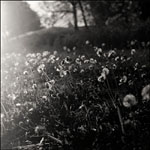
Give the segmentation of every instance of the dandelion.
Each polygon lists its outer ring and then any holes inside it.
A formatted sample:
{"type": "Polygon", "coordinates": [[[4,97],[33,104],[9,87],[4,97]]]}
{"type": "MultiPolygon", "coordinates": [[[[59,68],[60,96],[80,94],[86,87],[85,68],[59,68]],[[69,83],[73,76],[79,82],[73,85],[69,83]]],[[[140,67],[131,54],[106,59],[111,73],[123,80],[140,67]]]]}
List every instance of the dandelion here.
{"type": "Polygon", "coordinates": [[[121,83],[126,83],[127,81],[127,76],[124,75],[120,80],[121,83]]]}
{"type": "Polygon", "coordinates": [[[110,74],[109,73],[109,69],[107,68],[103,68],[102,72],[106,75],[110,74]]]}
{"type": "Polygon", "coordinates": [[[91,64],[90,66],[89,64],[89,68],[88,66],[89,70],[92,70],[94,66],[91,64]]]}
{"type": "Polygon", "coordinates": [[[45,57],[51,53],[47,51],[44,51],[42,55],[44,57],[45,57]]]}
{"type": "Polygon", "coordinates": [[[91,58],[90,59],[90,63],[93,64],[97,63],[97,61],[95,59],[91,58]]]}
{"type": "Polygon", "coordinates": [[[117,68],[116,64],[113,64],[112,68],[115,69],[117,68]]]}
{"type": "Polygon", "coordinates": [[[72,51],[68,48],[67,51],[68,52],[72,51]]]}
{"type": "Polygon", "coordinates": [[[23,72],[24,75],[28,75],[28,72],[26,71],[23,72]]]}
{"type": "Polygon", "coordinates": [[[108,57],[110,57],[116,55],[116,52],[114,50],[110,50],[108,53],[108,57]]]}
{"type": "Polygon", "coordinates": [[[85,60],[85,55],[82,55],[81,58],[81,60],[85,60]]]}
{"type": "Polygon", "coordinates": [[[47,60],[47,58],[43,58],[42,61],[42,62],[46,62],[47,60]]]}
{"type": "Polygon", "coordinates": [[[76,64],[81,65],[81,62],[79,58],[78,58],[75,60],[76,64]]]}
{"type": "Polygon", "coordinates": [[[22,105],[19,103],[17,103],[16,106],[19,107],[22,105]]]}
{"type": "Polygon", "coordinates": [[[84,43],[87,45],[90,43],[88,40],[84,43]]]}
{"type": "Polygon", "coordinates": [[[47,100],[47,96],[42,96],[43,101],[44,100],[47,100]]]}
{"type": "Polygon", "coordinates": [[[42,64],[41,65],[37,67],[37,71],[40,73],[44,70],[45,66],[46,65],[42,64]]]}
{"type": "Polygon", "coordinates": [[[131,41],[130,43],[132,46],[135,45],[135,41],[131,41]]]}
{"type": "Polygon", "coordinates": [[[60,73],[60,77],[63,77],[67,75],[67,71],[61,70],[60,73]]]}
{"type": "Polygon", "coordinates": [[[37,84],[33,84],[32,87],[33,89],[37,89],[37,84]]]}
{"type": "Polygon", "coordinates": [[[130,94],[126,95],[123,99],[123,103],[124,107],[130,108],[131,107],[137,104],[137,102],[135,96],[133,94],[130,94]]]}
{"type": "Polygon", "coordinates": [[[148,85],[146,85],[142,90],[141,94],[143,98],[143,100],[150,100],[150,84],[148,85]]]}
{"type": "Polygon", "coordinates": [[[96,53],[98,57],[101,57],[102,51],[102,50],[103,49],[99,48],[96,53]]]}
{"type": "Polygon", "coordinates": [[[25,65],[28,66],[29,64],[29,62],[27,61],[25,61],[25,65]]]}
{"type": "Polygon", "coordinates": [[[46,88],[49,88],[47,89],[52,90],[53,85],[55,84],[55,80],[51,80],[51,81],[45,83],[46,88]]]}
{"type": "Polygon", "coordinates": [[[98,77],[98,82],[102,82],[102,81],[106,80],[106,74],[105,73],[101,73],[101,76],[98,77]]]}
{"type": "Polygon", "coordinates": [[[84,60],[84,63],[89,63],[89,60],[84,60]]]}
{"type": "Polygon", "coordinates": [[[41,53],[37,53],[36,55],[37,57],[41,57],[41,53]]]}
{"type": "Polygon", "coordinates": [[[77,50],[76,49],[75,45],[73,48],[73,51],[77,50]]]}
{"type": "Polygon", "coordinates": [[[58,52],[55,50],[53,53],[53,55],[57,55],[58,52]]]}
{"type": "Polygon", "coordinates": [[[65,59],[65,63],[68,64],[70,63],[70,60],[69,62],[70,58],[68,55],[65,59]]]}
{"type": "Polygon", "coordinates": [[[82,69],[81,68],[80,73],[83,73],[84,71],[84,69],[82,69]]]}
{"type": "Polygon", "coordinates": [[[66,51],[67,49],[66,45],[65,47],[64,45],[63,50],[66,51]]]}
{"type": "Polygon", "coordinates": [[[136,52],[136,50],[134,49],[131,50],[131,55],[134,55],[136,52]]]}
{"type": "Polygon", "coordinates": [[[104,43],[103,43],[101,44],[103,48],[106,44],[104,43]]]}
{"type": "Polygon", "coordinates": [[[14,94],[10,95],[7,96],[9,97],[14,101],[16,99],[16,95],[14,94]]]}
{"type": "Polygon", "coordinates": [[[115,61],[118,61],[119,60],[119,56],[117,56],[116,58],[115,56],[115,61]]]}

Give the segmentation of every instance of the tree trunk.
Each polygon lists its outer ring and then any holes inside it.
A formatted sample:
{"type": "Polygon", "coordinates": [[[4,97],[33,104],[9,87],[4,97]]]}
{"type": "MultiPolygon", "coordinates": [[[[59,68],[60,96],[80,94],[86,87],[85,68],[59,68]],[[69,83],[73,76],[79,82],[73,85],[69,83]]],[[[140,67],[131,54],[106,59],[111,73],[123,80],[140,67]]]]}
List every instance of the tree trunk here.
{"type": "Polygon", "coordinates": [[[80,1],[78,2],[81,10],[84,23],[86,28],[88,29],[87,21],[86,18],[83,6],[82,7],[82,2],[80,1]]]}
{"type": "Polygon", "coordinates": [[[72,4],[73,10],[73,14],[74,22],[74,26],[75,30],[78,30],[78,23],[77,14],[77,10],[76,5],[77,3],[73,1],[71,4],[72,4]]]}

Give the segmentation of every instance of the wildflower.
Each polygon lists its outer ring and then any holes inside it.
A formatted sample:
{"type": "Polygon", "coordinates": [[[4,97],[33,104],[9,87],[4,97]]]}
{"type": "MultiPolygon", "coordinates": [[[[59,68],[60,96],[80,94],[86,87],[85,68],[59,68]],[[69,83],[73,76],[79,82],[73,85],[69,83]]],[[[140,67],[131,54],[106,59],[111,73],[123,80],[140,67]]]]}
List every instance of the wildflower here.
{"type": "Polygon", "coordinates": [[[29,64],[29,62],[25,61],[25,65],[28,66],[29,64]]]}
{"type": "Polygon", "coordinates": [[[105,80],[106,80],[106,74],[105,73],[101,73],[101,76],[98,77],[98,81],[101,82],[105,80]]]}
{"type": "Polygon", "coordinates": [[[131,41],[130,43],[132,46],[135,45],[135,41],[131,41]]]}
{"type": "Polygon", "coordinates": [[[103,43],[101,44],[103,48],[106,44],[104,43],[103,43]]]}
{"type": "Polygon", "coordinates": [[[44,64],[40,64],[42,65],[38,66],[37,71],[40,73],[44,70],[45,66],[44,64]]]}
{"type": "Polygon", "coordinates": [[[92,58],[90,58],[90,63],[95,64],[97,61],[92,58]]]}
{"type": "Polygon", "coordinates": [[[143,42],[141,42],[141,44],[144,48],[146,44],[143,40],[143,42]]]}
{"type": "Polygon", "coordinates": [[[67,56],[64,61],[65,61],[66,64],[69,64],[70,62],[70,60],[69,62],[70,58],[71,57],[67,56]]]}
{"type": "Polygon", "coordinates": [[[36,55],[37,57],[41,57],[41,53],[37,53],[36,55]]]}
{"type": "Polygon", "coordinates": [[[96,53],[98,57],[100,57],[102,53],[102,49],[100,47],[97,51],[97,53],[96,53]]]}
{"type": "Polygon", "coordinates": [[[107,68],[103,68],[102,72],[106,75],[110,74],[109,73],[109,69],[107,68]]]}
{"type": "Polygon", "coordinates": [[[125,96],[123,100],[123,105],[128,108],[133,106],[137,104],[137,102],[135,96],[133,94],[129,94],[125,96]]]}
{"type": "Polygon", "coordinates": [[[63,77],[67,75],[67,71],[61,70],[60,73],[60,77],[63,77]]]}
{"type": "Polygon", "coordinates": [[[90,66],[89,64],[89,68],[88,66],[89,70],[92,70],[94,66],[91,64],[90,66]]]}
{"type": "Polygon", "coordinates": [[[47,89],[52,90],[53,85],[55,84],[55,80],[51,80],[51,81],[45,83],[46,88],[49,88],[47,89]]]}
{"type": "Polygon", "coordinates": [[[131,55],[134,55],[136,52],[136,50],[134,49],[131,50],[131,55]]]}
{"type": "Polygon", "coordinates": [[[81,65],[81,62],[79,58],[78,58],[75,60],[76,64],[81,65]]]}
{"type": "Polygon", "coordinates": [[[53,55],[57,55],[58,52],[55,50],[53,53],[53,55]]]}
{"type": "Polygon", "coordinates": [[[118,61],[119,60],[119,56],[117,56],[116,58],[115,56],[115,61],[118,61]]]}
{"type": "Polygon", "coordinates": [[[67,51],[68,52],[72,51],[68,48],[67,51]]]}
{"type": "Polygon", "coordinates": [[[37,84],[33,84],[32,87],[33,89],[37,89],[37,84]]]}
{"type": "Polygon", "coordinates": [[[56,60],[57,62],[59,59],[59,57],[57,57],[56,60]]]}
{"type": "Polygon", "coordinates": [[[17,108],[18,107],[22,105],[19,103],[16,104],[17,108]]]}
{"type": "Polygon", "coordinates": [[[47,96],[42,96],[43,101],[44,100],[47,100],[47,96]]]}
{"type": "Polygon", "coordinates": [[[28,75],[28,72],[26,71],[23,72],[24,75],[28,75]]]}
{"type": "Polygon", "coordinates": [[[87,45],[90,43],[88,40],[84,43],[87,45]]]}
{"type": "Polygon", "coordinates": [[[84,63],[89,63],[89,60],[84,60],[84,63]]]}
{"type": "Polygon", "coordinates": [[[81,68],[80,73],[83,73],[84,71],[84,69],[82,69],[81,68]]]}
{"type": "Polygon", "coordinates": [[[65,47],[64,45],[63,50],[66,51],[67,49],[66,45],[65,47]]]}
{"type": "Polygon", "coordinates": [[[127,81],[127,76],[124,75],[120,80],[121,83],[126,83],[127,81]]]}
{"type": "Polygon", "coordinates": [[[14,94],[10,95],[7,96],[13,100],[17,99],[16,98],[16,95],[14,94]]]}
{"type": "Polygon", "coordinates": [[[47,61],[47,58],[44,58],[40,61],[45,62],[47,61]]]}
{"type": "Polygon", "coordinates": [[[146,85],[142,90],[141,94],[143,98],[143,100],[150,100],[150,84],[148,85],[146,85]]]}
{"type": "Polygon", "coordinates": [[[108,57],[114,56],[116,53],[114,50],[110,50],[108,53],[108,57]]]}
{"type": "Polygon", "coordinates": [[[81,60],[85,60],[85,55],[82,55],[81,58],[81,60]]]}
{"type": "Polygon", "coordinates": [[[49,81],[53,86],[55,84],[55,80],[51,80],[49,81]]]}
{"type": "Polygon", "coordinates": [[[113,64],[112,68],[115,69],[117,68],[116,64],[113,64]]]}
{"type": "Polygon", "coordinates": [[[76,49],[75,45],[73,48],[73,51],[77,50],[76,49]]]}
{"type": "Polygon", "coordinates": [[[45,57],[51,53],[47,51],[44,51],[42,55],[44,57],[45,57]]]}

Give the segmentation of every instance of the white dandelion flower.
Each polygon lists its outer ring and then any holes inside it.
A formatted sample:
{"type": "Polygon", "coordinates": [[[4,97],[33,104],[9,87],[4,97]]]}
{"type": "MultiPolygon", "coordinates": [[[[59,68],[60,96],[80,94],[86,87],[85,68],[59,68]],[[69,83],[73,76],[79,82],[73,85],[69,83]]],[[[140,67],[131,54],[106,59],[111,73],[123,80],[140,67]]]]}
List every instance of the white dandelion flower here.
{"type": "Polygon", "coordinates": [[[141,94],[143,98],[143,100],[150,100],[150,84],[148,85],[146,85],[142,90],[141,94]]]}
{"type": "Polygon", "coordinates": [[[123,99],[123,103],[124,107],[130,108],[131,107],[137,104],[137,102],[135,96],[133,94],[130,94],[126,95],[123,99]]]}

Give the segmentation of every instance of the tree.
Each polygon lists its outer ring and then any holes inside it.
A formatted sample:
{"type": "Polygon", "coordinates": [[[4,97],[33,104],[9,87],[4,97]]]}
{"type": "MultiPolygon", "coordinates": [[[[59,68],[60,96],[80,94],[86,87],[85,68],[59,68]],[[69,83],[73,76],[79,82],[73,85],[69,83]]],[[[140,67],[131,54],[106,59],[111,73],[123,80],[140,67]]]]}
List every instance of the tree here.
{"type": "Polygon", "coordinates": [[[39,18],[36,13],[29,8],[28,4],[22,1],[2,1],[2,31],[4,32],[8,32],[10,37],[19,36],[17,35],[23,34],[27,32],[37,30],[41,28],[41,26],[39,18]]]}
{"type": "Polygon", "coordinates": [[[87,20],[86,19],[85,12],[83,7],[82,2],[83,1],[79,0],[78,4],[79,4],[82,14],[84,23],[86,28],[88,28],[87,20]]]}
{"type": "Polygon", "coordinates": [[[38,4],[37,8],[34,7],[35,3],[33,2],[27,2],[30,3],[31,10],[32,9],[39,15],[41,22],[44,27],[59,26],[66,26],[70,23],[73,23],[75,30],[78,30],[78,26],[85,25],[86,28],[88,28],[88,23],[92,20],[90,20],[86,18],[87,14],[87,12],[85,8],[86,4],[86,2],[73,0],[69,0],[65,1],[61,0],[56,0],[58,1],[42,1],[38,2],[38,4]]]}

